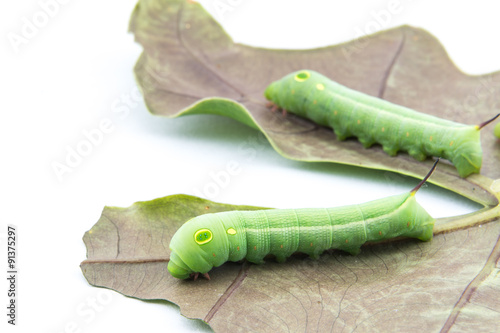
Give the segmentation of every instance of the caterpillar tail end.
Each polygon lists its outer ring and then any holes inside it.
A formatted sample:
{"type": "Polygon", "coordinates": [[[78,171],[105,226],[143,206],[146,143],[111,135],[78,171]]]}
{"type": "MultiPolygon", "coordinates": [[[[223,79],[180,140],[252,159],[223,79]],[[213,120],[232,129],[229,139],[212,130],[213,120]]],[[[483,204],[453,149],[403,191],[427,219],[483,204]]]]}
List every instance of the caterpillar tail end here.
{"type": "Polygon", "coordinates": [[[433,236],[433,231],[434,223],[431,224],[425,227],[420,236],[416,238],[422,241],[428,241],[432,240],[433,236]]]}

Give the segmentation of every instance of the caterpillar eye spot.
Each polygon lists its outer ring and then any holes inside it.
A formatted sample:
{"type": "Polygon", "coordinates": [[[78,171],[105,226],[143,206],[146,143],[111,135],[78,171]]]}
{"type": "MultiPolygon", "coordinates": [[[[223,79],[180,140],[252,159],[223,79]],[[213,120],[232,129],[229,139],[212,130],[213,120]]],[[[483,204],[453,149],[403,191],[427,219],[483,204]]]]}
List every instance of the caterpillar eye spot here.
{"type": "Polygon", "coordinates": [[[302,82],[306,80],[310,77],[310,73],[307,71],[303,71],[295,75],[295,80],[298,82],[302,82]]]}
{"type": "Polygon", "coordinates": [[[197,244],[202,245],[207,243],[211,241],[213,237],[212,234],[212,232],[208,229],[200,229],[195,233],[194,237],[197,244]]]}

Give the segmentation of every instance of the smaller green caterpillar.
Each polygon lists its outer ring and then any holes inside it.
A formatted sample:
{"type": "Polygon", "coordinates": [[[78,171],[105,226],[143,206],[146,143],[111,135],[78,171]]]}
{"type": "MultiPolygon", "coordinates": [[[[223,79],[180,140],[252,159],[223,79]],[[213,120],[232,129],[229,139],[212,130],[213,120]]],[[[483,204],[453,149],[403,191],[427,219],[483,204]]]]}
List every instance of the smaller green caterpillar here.
{"type": "Polygon", "coordinates": [[[416,201],[415,194],[430,176],[437,165],[437,160],[429,173],[416,187],[409,192],[357,205],[319,209],[276,209],[252,211],[232,211],[201,215],[188,221],[180,227],[171,240],[170,245],[171,252],[168,267],[170,274],[178,279],[197,278],[200,273],[209,279],[208,272],[214,267],[220,266],[227,261],[238,261],[244,259],[257,264],[263,263],[266,255],[274,255],[279,263],[296,252],[305,253],[316,259],[326,249],[338,249],[354,254],[359,253],[361,245],[368,241],[380,241],[401,236],[415,238],[425,241],[432,240],[434,220],[416,201]]]}
{"type": "Polygon", "coordinates": [[[276,106],[311,120],[320,125],[332,127],[339,141],[355,135],[366,149],[376,143],[381,144],[385,152],[391,156],[395,156],[399,150],[406,151],[417,160],[423,160],[428,156],[442,157],[452,162],[461,177],[466,177],[472,173],[479,173],[482,163],[482,152],[480,140],[480,129],[497,118],[500,114],[493,118],[479,125],[465,125],[418,112],[348,88],[316,72],[309,70],[302,70],[290,74],[270,84],[265,91],[265,97],[276,106]]]}
{"type": "Polygon", "coordinates": [[[494,133],[497,138],[500,138],[500,123],[497,123],[494,129],[494,133]]]}

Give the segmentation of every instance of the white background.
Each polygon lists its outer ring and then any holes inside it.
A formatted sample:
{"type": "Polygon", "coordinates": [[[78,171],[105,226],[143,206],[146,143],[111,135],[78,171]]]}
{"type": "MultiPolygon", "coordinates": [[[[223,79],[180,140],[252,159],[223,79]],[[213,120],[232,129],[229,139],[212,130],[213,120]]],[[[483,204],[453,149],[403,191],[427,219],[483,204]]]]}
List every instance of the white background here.
{"type": "MultiPolygon", "coordinates": [[[[244,154],[238,148],[250,144],[257,136],[257,132],[232,120],[214,116],[193,116],[177,119],[166,119],[150,115],[141,100],[126,104],[125,98],[137,92],[132,69],[142,49],[127,32],[129,17],[135,5],[135,0],[81,1],[66,1],[24,44],[14,47],[7,36],[22,35],[22,27],[43,11],[37,0],[0,3],[1,38],[0,43],[0,105],[1,109],[0,136],[2,159],[0,166],[2,206],[0,257],[2,276],[6,275],[6,224],[15,224],[18,229],[18,326],[6,325],[7,285],[4,277],[0,279],[1,327],[20,332],[106,332],[118,330],[160,332],[209,331],[207,326],[180,316],[178,308],[170,303],[145,302],[123,296],[115,292],[91,287],[83,277],[78,264],[87,257],[81,236],[97,221],[104,206],[128,206],[134,202],[180,193],[200,194],[215,201],[276,207],[319,207],[357,203],[403,192],[413,187],[417,180],[389,173],[336,165],[303,163],[287,160],[276,153],[267,143],[252,144],[256,154],[244,154]],[[113,127],[71,171],[58,178],[52,167],[54,162],[64,163],[69,149],[75,149],[86,140],[84,132],[98,128],[107,118],[113,127]],[[239,174],[230,177],[229,183],[216,186],[211,175],[223,172],[231,160],[239,164],[239,174]]],[[[345,1],[239,0],[199,0],[237,42],[272,48],[307,48],[334,44],[355,38],[357,29],[363,30],[375,21],[373,14],[388,9],[390,1],[345,1]],[[213,6],[218,3],[229,4],[231,10],[221,13],[213,6]]],[[[497,1],[447,2],[400,0],[400,12],[378,26],[383,29],[404,24],[425,28],[441,41],[457,65],[466,73],[479,74],[498,70],[500,66],[500,44],[498,39],[500,6],[497,1]]],[[[464,214],[480,207],[433,185],[420,190],[418,199],[434,217],[464,214]]]]}

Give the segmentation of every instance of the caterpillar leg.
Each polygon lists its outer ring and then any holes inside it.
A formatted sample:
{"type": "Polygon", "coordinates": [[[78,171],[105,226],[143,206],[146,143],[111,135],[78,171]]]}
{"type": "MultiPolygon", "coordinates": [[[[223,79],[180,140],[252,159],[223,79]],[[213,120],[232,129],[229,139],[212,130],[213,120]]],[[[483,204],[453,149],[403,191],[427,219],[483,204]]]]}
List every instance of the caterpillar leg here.
{"type": "Polygon", "coordinates": [[[284,256],[275,256],[275,258],[278,263],[282,263],[286,261],[286,257],[284,256]]]}
{"type": "MultiPolygon", "coordinates": [[[[196,281],[200,273],[196,272],[198,273],[192,273],[191,272],[190,277],[192,277],[194,281],[196,281]]],[[[208,274],[209,273],[203,273],[202,276],[206,278],[208,280],[210,280],[210,278],[208,274]]]]}
{"type": "Polygon", "coordinates": [[[395,147],[393,147],[385,145],[384,147],[383,145],[383,149],[385,153],[386,153],[390,156],[396,156],[398,151],[399,150],[395,147]]]}
{"type": "Polygon", "coordinates": [[[339,141],[343,141],[347,139],[350,136],[345,132],[343,132],[340,130],[333,129],[334,133],[339,141]]]}
{"type": "Polygon", "coordinates": [[[320,253],[315,252],[310,254],[309,253],[310,258],[316,260],[318,260],[320,257],[320,253]]]}
{"type": "Polygon", "coordinates": [[[369,148],[376,142],[372,139],[362,137],[358,137],[358,141],[362,144],[364,148],[369,148]]]}
{"type": "MultiPolygon", "coordinates": [[[[271,111],[274,112],[275,112],[280,109],[279,106],[278,106],[272,102],[271,103],[270,101],[266,103],[266,107],[271,108],[271,111]]],[[[286,116],[288,112],[286,109],[281,109],[283,117],[284,116],[286,116]]]]}
{"type": "Polygon", "coordinates": [[[422,151],[414,149],[410,149],[408,153],[414,158],[419,161],[424,161],[426,158],[427,157],[422,151]]]}
{"type": "Polygon", "coordinates": [[[351,254],[352,255],[356,255],[360,253],[361,251],[360,247],[345,247],[347,248],[342,248],[342,250],[351,254]]]}

